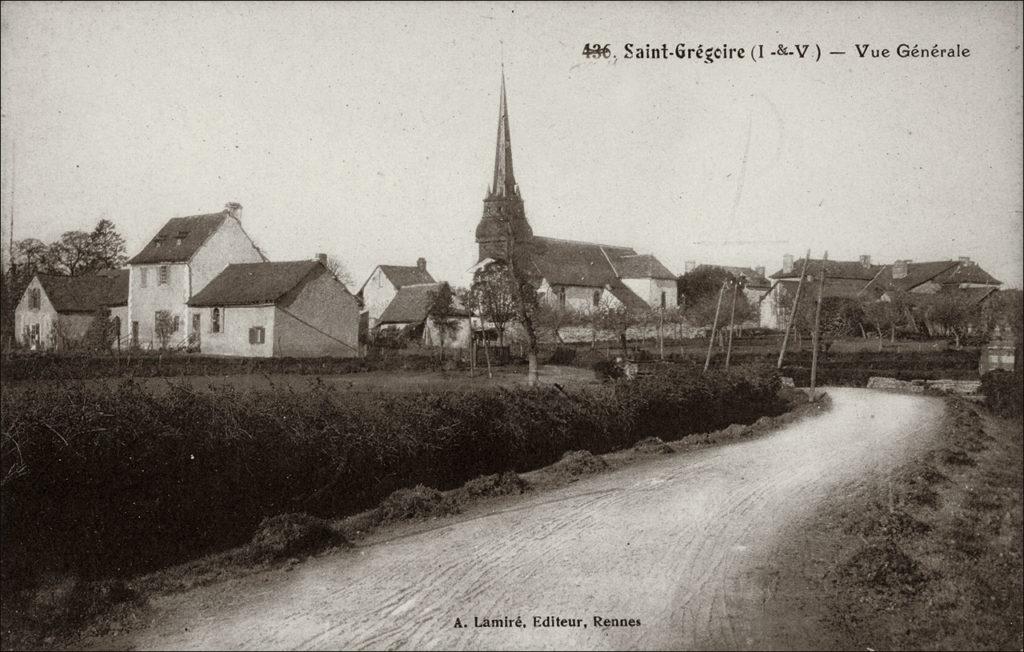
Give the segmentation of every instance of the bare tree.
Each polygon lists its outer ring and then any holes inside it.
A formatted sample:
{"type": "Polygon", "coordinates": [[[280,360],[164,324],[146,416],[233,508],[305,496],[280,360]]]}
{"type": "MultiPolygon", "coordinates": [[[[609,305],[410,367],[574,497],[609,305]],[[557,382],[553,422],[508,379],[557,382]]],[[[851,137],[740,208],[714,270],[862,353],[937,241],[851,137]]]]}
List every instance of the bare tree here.
{"type": "Polygon", "coordinates": [[[351,273],[343,261],[339,257],[332,255],[328,255],[326,262],[326,268],[333,274],[335,278],[346,286],[350,288],[354,286],[354,279],[351,273]]]}

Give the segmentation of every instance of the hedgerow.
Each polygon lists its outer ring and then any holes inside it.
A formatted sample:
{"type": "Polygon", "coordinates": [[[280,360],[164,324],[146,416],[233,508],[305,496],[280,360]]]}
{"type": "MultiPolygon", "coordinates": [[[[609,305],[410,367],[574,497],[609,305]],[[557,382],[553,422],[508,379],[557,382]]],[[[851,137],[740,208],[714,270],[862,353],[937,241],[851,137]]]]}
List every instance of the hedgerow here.
{"type": "Polygon", "coordinates": [[[337,517],[368,509],[399,489],[422,485],[445,491],[478,476],[535,469],[555,462],[568,450],[586,450],[596,454],[626,448],[649,436],[670,440],[784,411],[777,395],[779,380],[774,371],[739,368],[697,376],[668,368],[651,376],[569,393],[547,388],[376,395],[338,391],[319,383],[306,392],[287,390],[240,392],[229,387],[196,391],[181,383],[155,393],[128,379],[120,384],[33,384],[3,388],[0,424],[2,431],[0,506],[3,587],[15,590],[43,571],[69,572],[85,578],[124,577],[248,541],[266,517],[301,512],[320,517],[337,517]]]}

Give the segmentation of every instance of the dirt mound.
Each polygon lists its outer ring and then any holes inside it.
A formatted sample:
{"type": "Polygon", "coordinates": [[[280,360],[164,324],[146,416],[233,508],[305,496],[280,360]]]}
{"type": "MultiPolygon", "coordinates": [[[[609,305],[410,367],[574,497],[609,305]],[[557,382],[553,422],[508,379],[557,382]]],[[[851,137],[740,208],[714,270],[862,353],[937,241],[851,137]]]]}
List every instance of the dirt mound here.
{"type": "Polygon", "coordinates": [[[871,544],[859,550],[842,566],[841,572],[859,583],[881,590],[896,590],[909,593],[915,593],[928,581],[929,576],[917,561],[905,554],[899,546],[890,539],[880,542],[871,544]]]}
{"type": "Polygon", "coordinates": [[[675,453],[673,449],[661,439],[657,437],[649,437],[639,441],[634,445],[634,449],[637,453],[644,454],[670,454],[675,453]]]}
{"type": "Polygon", "coordinates": [[[573,478],[584,475],[600,472],[608,468],[608,464],[603,458],[595,456],[587,450],[580,451],[569,451],[565,453],[559,461],[551,467],[557,474],[573,478]]]}
{"type": "Polygon", "coordinates": [[[385,499],[377,509],[375,515],[375,520],[379,523],[386,523],[417,518],[436,517],[459,513],[461,509],[459,502],[455,497],[447,495],[433,488],[422,485],[418,485],[412,489],[406,488],[397,490],[385,499]]]}
{"type": "Polygon", "coordinates": [[[246,551],[248,557],[255,561],[264,561],[301,556],[329,547],[349,544],[347,540],[325,520],[302,513],[289,513],[263,518],[246,551]]]}
{"type": "Polygon", "coordinates": [[[478,477],[466,482],[462,489],[467,494],[471,496],[496,496],[514,494],[520,494],[530,490],[530,486],[528,482],[513,471],[509,471],[499,474],[487,475],[478,477]]]}

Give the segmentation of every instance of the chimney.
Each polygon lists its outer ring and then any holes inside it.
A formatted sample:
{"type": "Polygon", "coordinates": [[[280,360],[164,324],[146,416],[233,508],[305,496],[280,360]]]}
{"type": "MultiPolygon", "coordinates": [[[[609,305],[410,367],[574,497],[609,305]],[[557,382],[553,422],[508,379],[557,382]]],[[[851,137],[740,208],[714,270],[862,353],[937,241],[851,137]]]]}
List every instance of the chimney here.
{"type": "Polygon", "coordinates": [[[893,263],[892,272],[892,279],[901,279],[906,277],[908,272],[908,266],[909,260],[897,260],[893,263]]]}
{"type": "Polygon", "coordinates": [[[416,265],[420,271],[426,272],[427,266],[427,262],[425,258],[421,257],[417,259],[416,265]]]}
{"type": "Polygon", "coordinates": [[[765,278],[765,271],[766,271],[764,266],[757,266],[756,268],[755,266],[755,271],[759,279],[764,278],[765,278]]]}
{"type": "Polygon", "coordinates": [[[961,266],[970,266],[972,263],[971,258],[967,256],[960,256],[959,258],[959,262],[961,266]]]}
{"type": "Polygon", "coordinates": [[[789,274],[793,272],[794,268],[794,258],[792,254],[785,254],[783,257],[783,268],[782,270],[784,274],[789,274]]]}
{"type": "Polygon", "coordinates": [[[866,269],[870,268],[872,264],[870,255],[861,255],[859,258],[861,266],[866,269]]]}
{"type": "Polygon", "coordinates": [[[225,204],[225,212],[229,215],[237,220],[241,221],[242,211],[242,204],[235,202],[230,202],[225,204]]]}
{"type": "Polygon", "coordinates": [[[685,261],[684,266],[684,274],[693,271],[696,267],[696,261],[685,261]]]}
{"type": "Polygon", "coordinates": [[[327,266],[327,254],[323,253],[317,253],[315,257],[316,260],[320,263],[325,266],[327,266]]]}

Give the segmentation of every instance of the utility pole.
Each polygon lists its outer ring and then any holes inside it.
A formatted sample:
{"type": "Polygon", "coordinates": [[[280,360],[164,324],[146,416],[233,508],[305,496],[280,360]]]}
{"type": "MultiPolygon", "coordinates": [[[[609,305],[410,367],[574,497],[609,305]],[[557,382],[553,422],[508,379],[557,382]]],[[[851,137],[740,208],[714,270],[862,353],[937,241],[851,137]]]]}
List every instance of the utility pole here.
{"type": "Polygon", "coordinates": [[[739,279],[732,279],[733,290],[731,304],[728,342],[727,346],[725,364],[725,368],[728,369],[730,362],[734,329],[735,310],[738,291],[740,284],[739,279]]]}
{"type": "Polygon", "coordinates": [[[823,289],[826,275],[825,268],[828,258],[828,254],[826,250],[821,266],[817,302],[815,313],[814,327],[812,335],[812,360],[810,380],[810,393],[812,400],[816,382],[816,371],[820,336],[819,333],[821,308],[823,293],[823,289]]]}
{"type": "Polygon", "coordinates": [[[787,323],[781,348],[776,368],[781,369],[788,342],[789,334],[792,328],[799,305],[802,288],[806,275],[808,262],[810,253],[810,249],[808,249],[805,255],[794,303],[787,320],[787,323]]]}
{"type": "Polygon", "coordinates": [[[707,371],[709,367],[715,333],[717,329],[718,321],[723,295],[728,281],[723,281],[716,306],[716,310],[712,330],[709,337],[709,344],[704,367],[704,371],[707,371]]]}

